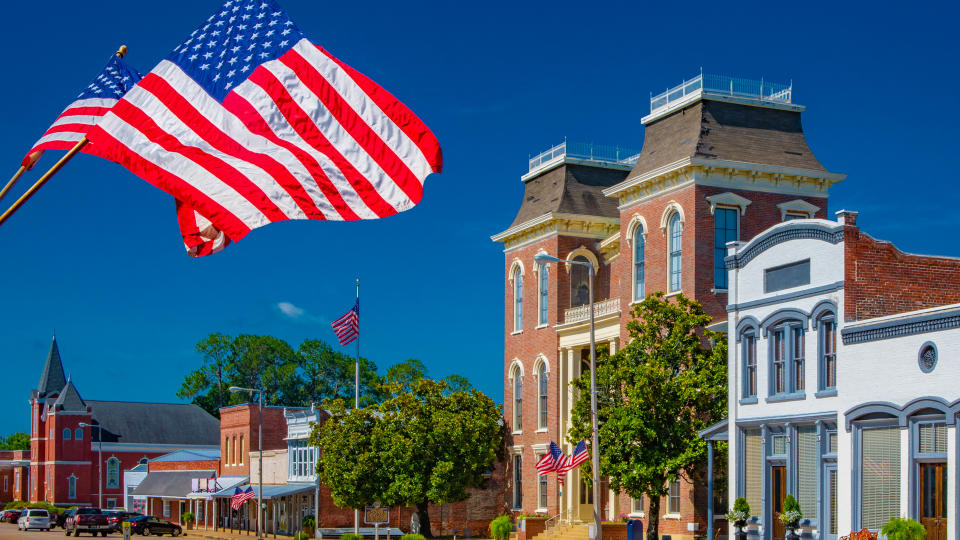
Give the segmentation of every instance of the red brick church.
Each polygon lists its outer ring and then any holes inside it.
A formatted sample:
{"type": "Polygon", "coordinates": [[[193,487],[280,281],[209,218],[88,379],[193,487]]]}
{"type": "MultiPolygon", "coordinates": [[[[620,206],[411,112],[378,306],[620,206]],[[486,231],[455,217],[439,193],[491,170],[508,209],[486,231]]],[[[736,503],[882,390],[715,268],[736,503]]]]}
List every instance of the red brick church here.
{"type": "Polygon", "coordinates": [[[14,474],[28,493],[14,493],[14,499],[28,499],[32,501],[48,501],[58,505],[95,505],[107,508],[124,507],[122,472],[148,460],[181,449],[219,449],[219,421],[197,405],[88,400],[83,397],[64,371],[57,342],[54,337],[37,389],[31,394],[31,444],[29,465],[21,461],[14,469],[14,474]]]}

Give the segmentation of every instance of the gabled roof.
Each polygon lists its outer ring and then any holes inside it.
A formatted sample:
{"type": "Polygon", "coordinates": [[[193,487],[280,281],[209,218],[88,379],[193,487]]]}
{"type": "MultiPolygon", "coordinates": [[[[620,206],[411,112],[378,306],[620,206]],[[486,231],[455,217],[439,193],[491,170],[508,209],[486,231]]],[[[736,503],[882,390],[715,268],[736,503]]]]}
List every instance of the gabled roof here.
{"type": "Polygon", "coordinates": [[[209,478],[215,476],[215,470],[193,470],[191,471],[159,471],[149,473],[137,487],[132,491],[133,495],[159,497],[186,498],[188,494],[192,492],[192,480],[196,478],[209,478]]]}
{"type": "MultiPolygon", "coordinates": [[[[103,442],[188,445],[219,446],[220,425],[217,419],[195,404],[174,404],[106,401],[89,401],[85,403],[92,408],[93,423],[102,426],[103,442]]],[[[92,430],[92,437],[99,437],[101,429],[92,430]]]]}
{"type": "Polygon", "coordinates": [[[214,449],[206,450],[204,449],[183,449],[151,459],[150,462],[177,462],[200,461],[218,461],[220,458],[220,449],[214,449]]]}
{"type": "Polygon", "coordinates": [[[37,390],[38,393],[37,397],[42,398],[61,391],[67,383],[56,339],[54,336],[43,370],[37,390]]]}
{"type": "Polygon", "coordinates": [[[81,411],[86,412],[87,405],[81,397],[72,382],[68,379],[66,384],[60,392],[58,397],[54,404],[55,409],[67,411],[81,411]]]}
{"type": "Polygon", "coordinates": [[[560,213],[608,217],[618,217],[617,200],[603,195],[602,189],[620,183],[626,176],[627,171],[593,166],[566,163],[525,181],[523,201],[511,227],[524,223],[549,213],[560,213]]]}

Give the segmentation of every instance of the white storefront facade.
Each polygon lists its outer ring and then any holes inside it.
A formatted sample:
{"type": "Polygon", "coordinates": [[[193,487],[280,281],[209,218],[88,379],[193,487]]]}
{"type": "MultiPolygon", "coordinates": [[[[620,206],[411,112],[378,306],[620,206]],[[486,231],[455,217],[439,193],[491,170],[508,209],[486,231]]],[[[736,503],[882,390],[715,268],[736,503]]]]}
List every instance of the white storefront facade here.
{"type": "Polygon", "coordinates": [[[775,225],[748,242],[731,243],[727,263],[730,273],[729,312],[728,421],[705,432],[707,439],[728,441],[730,505],[735,497],[745,497],[751,508],[750,536],[767,540],[783,538],[784,530],[776,518],[786,494],[793,494],[801,505],[803,534],[831,540],[863,528],[877,530],[893,515],[919,519],[928,529],[928,540],[957,540],[958,432],[955,425],[960,403],[960,303],[852,321],[844,301],[870,301],[861,284],[855,295],[846,290],[858,263],[858,252],[845,245],[845,217],[856,215],[840,211],[839,221],[797,220],[775,225]]]}

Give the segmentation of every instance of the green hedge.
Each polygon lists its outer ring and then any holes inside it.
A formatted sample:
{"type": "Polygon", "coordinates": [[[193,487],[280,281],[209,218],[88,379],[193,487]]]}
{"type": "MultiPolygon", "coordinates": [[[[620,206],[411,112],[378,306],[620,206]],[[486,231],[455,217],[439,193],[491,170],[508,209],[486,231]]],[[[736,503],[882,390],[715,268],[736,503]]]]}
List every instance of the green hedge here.
{"type": "Polygon", "coordinates": [[[400,537],[400,540],[425,540],[424,536],[420,534],[405,534],[400,537]]]}
{"type": "Polygon", "coordinates": [[[308,540],[312,537],[306,533],[302,532],[299,532],[294,535],[293,540],[308,540]]]}
{"type": "Polygon", "coordinates": [[[340,540],[363,540],[363,536],[358,534],[352,533],[345,533],[341,535],[340,540]]]}
{"type": "Polygon", "coordinates": [[[513,523],[509,515],[501,515],[491,521],[489,528],[491,536],[494,540],[508,540],[513,529],[513,523]]]}
{"type": "Polygon", "coordinates": [[[11,501],[5,505],[4,510],[11,509],[22,509],[26,507],[37,508],[44,509],[51,513],[56,513],[58,514],[66,511],[67,509],[62,507],[58,507],[50,503],[41,501],[42,502],[11,501]]]}

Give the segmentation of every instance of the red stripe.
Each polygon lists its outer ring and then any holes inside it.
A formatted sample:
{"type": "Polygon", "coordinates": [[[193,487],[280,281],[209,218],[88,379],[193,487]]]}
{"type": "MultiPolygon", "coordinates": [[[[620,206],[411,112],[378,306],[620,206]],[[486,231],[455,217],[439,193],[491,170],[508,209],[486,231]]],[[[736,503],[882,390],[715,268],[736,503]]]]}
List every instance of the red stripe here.
{"type": "Polygon", "coordinates": [[[287,192],[302,211],[311,219],[322,220],[326,218],[300,183],[287,168],[270,156],[248,150],[211,122],[165,80],[158,76],[149,74],[139,83],[143,88],[161,99],[180,121],[187,125],[212,147],[226,154],[256,165],[265,171],[287,192]]]}
{"type": "Polygon", "coordinates": [[[96,125],[88,136],[95,141],[98,148],[98,155],[121,164],[133,173],[157,187],[169,193],[179,193],[184,195],[183,200],[188,200],[193,204],[204,208],[204,215],[218,224],[218,228],[234,241],[240,240],[250,232],[250,228],[241,220],[214,201],[201,191],[188,184],[182,179],[146,160],[96,125]]]}
{"type": "Polygon", "coordinates": [[[344,69],[365,92],[423,152],[433,171],[439,173],[442,168],[442,152],[438,141],[426,125],[407,107],[389,92],[384,89],[361,73],[340,61],[320,46],[316,46],[318,50],[344,69]]]}
{"type": "Polygon", "coordinates": [[[94,124],[72,124],[63,124],[55,126],[51,126],[43,136],[50,134],[57,133],[72,132],[84,134],[89,131],[89,130],[94,124]]]}
{"type": "Polygon", "coordinates": [[[110,107],[102,107],[80,106],[82,107],[66,108],[57,118],[58,121],[61,117],[69,116],[83,115],[94,116],[104,116],[110,109],[110,107]]]}
{"type": "MultiPolygon", "coordinates": [[[[289,219],[263,191],[227,162],[200,149],[185,145],[157,125],[155,121],[143,111],[125,100],[117,103],[112,110],[115,114],[139,131],[149,140],[157,144],[167,151],[183,156],[216,177],[256,207],[271,221],[280,221],[289,219]]],[[[187,184],[181,181],[171,184],[159,180],[155,185],[166,191],[178,199],[190,203],[222,230],[216,211],[206,207],[207,196],[202,200],[195,198],[197,188],[183,189],[187,184]]]]}
{"type": "Polygon", "coordinates": [[[330,158],[369,209],[379,217],[384,217],[396,214],[397,210],[379,194],[369,180],[357,171],[340,153],[335,146],[320,131],[314,122],[291,96],[281,82],[268,70],[260,65],[247,80],[258,85],[268,94],[291,127],[311,146],[330,158]]]}
{"type": "Polygon", "coordinates": [[[291,69],[306,86],[316,95],[338,122],[377,163],[398,186],[414,204],[419,203],[423,194],[423,184],[389,146],[370,127],[315,68],[294,49],[292,49],[278,59],[291,69]]]}
{"type": "Polygon", "coordinates": [[[352,310],[342,316],[332,323],[335,326],[344,322],[352,318],[356,318],[356,312],[352,310]]]}
{"type": "Polygon", "coordinates": [[[333,185],[315,158],[295,145],[276,136],[261,116],[251,104],[235,93],[229,93],[223,103],[224,107],[238,117],[251,132],[264,137],[279,146],[291,152],[303,165],[311,175],[324,195],[343,220],[359,220],[360,218],[346,203],[339,192],[333,185]]]}

